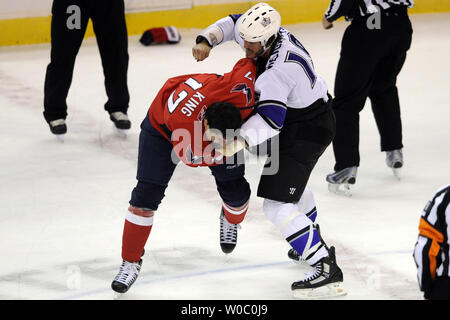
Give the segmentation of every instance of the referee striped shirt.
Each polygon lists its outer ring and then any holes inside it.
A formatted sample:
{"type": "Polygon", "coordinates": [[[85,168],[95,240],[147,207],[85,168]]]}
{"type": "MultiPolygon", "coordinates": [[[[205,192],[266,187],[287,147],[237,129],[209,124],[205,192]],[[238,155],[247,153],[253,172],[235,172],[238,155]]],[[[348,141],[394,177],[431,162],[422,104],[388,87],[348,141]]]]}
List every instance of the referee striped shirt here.
{"type": "Polygon", "coordinates": [[[342,16],[353,17],[358,14],[364,16],[372,14],[376,12],[380,9],[385,10],[393,6],[399,5],[408,7],[409,8],[413,7],[415,1],[411,0],[331,0],[330,4],[328,8],[325,13],[325,17],[330,23],[342,16]]]}
{"type": "Polygon", "coordinates": [[[432,281],[438,277],[450,277],[449,268],[449,247],[450,243],[448,238],[450,231],[450,184],[439,189],[425,207],[420,218],[418,239],[415,245],[413,256],[417,267],[417,272],[418,280],[421,291],[425,292],[425,298],[429,294],[432,287],[432,281]]]}

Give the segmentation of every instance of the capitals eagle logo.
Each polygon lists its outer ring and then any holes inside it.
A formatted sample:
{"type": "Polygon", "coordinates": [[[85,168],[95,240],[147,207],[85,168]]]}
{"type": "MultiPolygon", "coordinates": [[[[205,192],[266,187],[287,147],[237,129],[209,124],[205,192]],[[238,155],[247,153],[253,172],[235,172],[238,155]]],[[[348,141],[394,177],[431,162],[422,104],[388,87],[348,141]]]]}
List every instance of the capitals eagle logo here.
{"type": "Polygon", "coordinates": [[[232,88],[231,93],[237,92],[241,92],[246,95],[246,105],[247,107],[250,103],[253,97],[253,94],[251,88],[247,86],[248,85],[244,83],[241,83],[237,84],[232,88]]]}

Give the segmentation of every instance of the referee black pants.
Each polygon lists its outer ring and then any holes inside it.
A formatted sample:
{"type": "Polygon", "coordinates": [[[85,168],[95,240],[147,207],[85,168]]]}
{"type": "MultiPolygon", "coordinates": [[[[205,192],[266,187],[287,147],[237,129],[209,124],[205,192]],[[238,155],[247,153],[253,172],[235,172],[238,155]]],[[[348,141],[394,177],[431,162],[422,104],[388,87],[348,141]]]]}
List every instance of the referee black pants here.
{"type": "Polygon", "coordinates": [[[360,18],[353,20],[350,26],[346,29],[342,41],[341,54],[335,79],[335,96],[333,102],[333,108],[336,118],[336,135],[333,141],[333,148],[336,162],[334,168],[337,172],[347,167],[358,166],[360,162],[359,147],[359,113],[364,107],[367,97],[370,99],[374,116],[380,136],[381,151],[388,151],[402,148],[402,129],[399,98],[396,83],[397,76],[402,68],[406,57],[406,53],[411,44],[412,30],[406,7],[395,7],[383,12],[380,16],[380,28],[369,29],[366,18],[360,18]]]}
{"type": "Polygon", "coordinates": [[[66,100],[71,83],[75,61],[84,36],[89,19],[92,19],[93,26],[101,58],[105,81],[105,88],[108,99],[104,107],[109,113],[118,111],[127,112],[129,101],[129,94],[127,85],[128,53],[128,38],[124,10],[124,0],[54,0],[52,8],[51,35],[51,60],[47,68],[44,89],[44,116],[47,122],[67,117],[67,107],[66,100]],[[73,15],[79,13],[79,17],[73,15]]]}

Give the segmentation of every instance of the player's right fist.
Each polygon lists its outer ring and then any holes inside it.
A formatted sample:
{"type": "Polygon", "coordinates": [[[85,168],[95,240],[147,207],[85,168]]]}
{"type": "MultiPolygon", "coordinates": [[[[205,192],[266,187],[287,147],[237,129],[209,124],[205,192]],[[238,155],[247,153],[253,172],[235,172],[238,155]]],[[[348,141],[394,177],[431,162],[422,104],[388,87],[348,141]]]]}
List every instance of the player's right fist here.
{"type": "Polygon", "coordinates": [[[207,58],[209,55],[211,48],[205,41],[204,41],[197,43],[192,49],[193,56],[197,61],[201,61],[207,58]]]}

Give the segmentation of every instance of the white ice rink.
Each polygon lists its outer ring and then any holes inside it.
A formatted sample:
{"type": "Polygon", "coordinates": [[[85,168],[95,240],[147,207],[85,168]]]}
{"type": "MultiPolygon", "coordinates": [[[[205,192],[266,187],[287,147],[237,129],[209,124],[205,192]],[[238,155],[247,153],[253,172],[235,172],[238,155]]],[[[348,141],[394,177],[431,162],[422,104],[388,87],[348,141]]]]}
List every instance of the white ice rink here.
{"type": "MultiPolygon", "coordinates": [[[[133,125],[126,140],[113,133],[112,124],[103,108],[106,99],[100,58],[94,38],[85,40],[77,57],[73,81],[68,99],[68,133],[63,144],[51,134],[43,116],[43,84],[50,51],[49,44],[0,48],[0,299],[113,299],[110,284],[120,266],[121,240],[124,217],[135,181],[139,127],[153,98],[166,79],[172,76],[197,72],[227,73],[244,52],[233,42],[213,50],[207,61],[197,63],[192,57],[191,50],[197,30],[181,30],[183,39],[179,45],[143,47],[136,36],[129,38],[129,87],[131,98],[129,113],[133,125]]],[[[309,181],[309,186],[314,192],[319,213],[318,218],[325,242],[336,247],[338,263],[343,270],[348,295],[340,299],[423,299],[418,287],[412,252],[417,237],[420,214],[428,200],[439,187],[450,182],[450,79],[450,14],[411,15],[414,30],[412,46],[398,81],[402,110],[405,163],[402,180],[398,181],[385,164],[385,154],[379,151],[379,138],[369,101],[361,115],[361,164],[353,197],[348,198],[330,194],[324,176],[333,170],[334,158],[330,146],[319,161],[309,181]]],[[[265,217],[262,211],[262,199],[255,197],[261,164],[247,165],[247,176],[253,191],[248,215],[242,224],[236,249],[227,257],[221,252],[218,239],[220,202],[210,170],[179,165],[167,190],[165,199],[156,214],[139,279],[123,299],[213,299],[264,299],[271,300],[292,299],[290,288],[292,282],[300,279],[310,268],[287,261],[288,245],[279,232],[265,217]]],[[[317,72],[326,80],[332,93],[342,34],[347,23],[338,21],[333,29],[326,31],[317,23],[287,26],[299,39],[312,55],[317,72]]]]}

